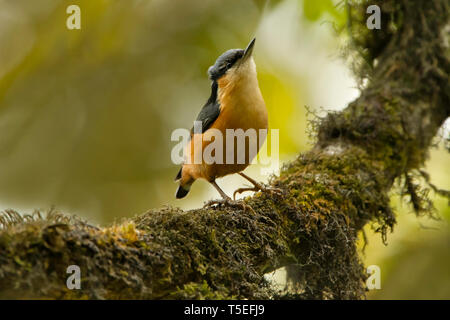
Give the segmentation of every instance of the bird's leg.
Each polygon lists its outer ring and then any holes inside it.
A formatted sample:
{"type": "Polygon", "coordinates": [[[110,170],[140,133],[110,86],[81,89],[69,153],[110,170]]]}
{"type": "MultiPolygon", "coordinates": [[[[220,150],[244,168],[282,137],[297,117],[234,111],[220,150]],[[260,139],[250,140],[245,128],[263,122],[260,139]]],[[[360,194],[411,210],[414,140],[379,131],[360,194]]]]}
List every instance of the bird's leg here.
{"type": "Polygon", "coordinates": [[[213,205],[222,205],[232,207],[237,207],[242,208],[245,212],[248,208],[249,209],[254,213],[255,213],[253,209],[242,201],[237,201],[233,200],[228,196],[226,194],[217,184],[214,180],[211,183],[216,189],[219,193],[221,195],[222,199],[211,200],[206,203],[204,206],[209,207],[213,205]]]}
{"type": "Polygon", "coordinates": [[[216,189],[225,201],[226,200],[231,200],[231,198],[219,187],[215,181],[212,181],[211,183],[216,189]]]}
{"type": "Polygon", "coordinates": [[[266,187],[264,186],[253,179],[242,172],[237,173],[246,179],[255,186],[253,187],[259,190],[256,191],[262,190],[266,187]]]}
{"type": "Polygon", "coordinates": [[[233,194],[233,198],[235,199],[236,195],[247,191],[253,191],[258,192],[256,191],[268,192],[272,194],[274,193],[281,194],[282,190],[278,188],[268,187],[256,181],[242,172],[237,173],[246,179],[251,183],[252,183],[254,187],[240,188],[236,190],[233,194]]]}

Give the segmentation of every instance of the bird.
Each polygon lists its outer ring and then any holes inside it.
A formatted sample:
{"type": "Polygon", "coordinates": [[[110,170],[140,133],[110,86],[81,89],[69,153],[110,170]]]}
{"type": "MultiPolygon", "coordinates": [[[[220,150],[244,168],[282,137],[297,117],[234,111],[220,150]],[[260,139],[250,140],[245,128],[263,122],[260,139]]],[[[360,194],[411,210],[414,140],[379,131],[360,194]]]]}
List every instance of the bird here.
{"type": "MultiPolygon", "coordinates": [[[[256,144],[258,152],[265,137],[256,136],[250,137],[244,148],[245,156],[245,161],[229,163],[225,161],[209,163],[202,161],[198,163],[192,160],[195,156],[194,142],[200,140],[201,152],[215,140],[211,139],[212,133],[218,131],[223,134],[223,154],[227,154],[227,129],[241,130],[245,131],[249,129],[260,130],[268,130],[268,113],[258,82],[255,62],[252,55],[255,44],[256,38],[253,38],[245,49],[230,49],[219,56],[213,66],[209,67],[208,74],[211,81],[211,95],[200,111],[196,119],[201,125],[201,131],[196,133],[193,126],[191,130],[190,139],[185,149],[185,154],[190,161],[184,161],[175,179],[179,184],[175,195],[177,199],[183,198],[188,194],[193,183],[198,179],[204,179],[213,185],[223,199],[211,201],[210,203],[223,204],[236,204],[235,198],[236,194],[248,191],[266,190],[264,186],[242,172],[249,166],[256,154],[250,152],[249,147],[251,143],[256,144]],[[254,185],[249,188],[240,188],[233,193],[233,200],[216,184],[216,179],[237,173],[254,185]]],[[[239,149],[234,145],[234,153],[239,149]]]]}

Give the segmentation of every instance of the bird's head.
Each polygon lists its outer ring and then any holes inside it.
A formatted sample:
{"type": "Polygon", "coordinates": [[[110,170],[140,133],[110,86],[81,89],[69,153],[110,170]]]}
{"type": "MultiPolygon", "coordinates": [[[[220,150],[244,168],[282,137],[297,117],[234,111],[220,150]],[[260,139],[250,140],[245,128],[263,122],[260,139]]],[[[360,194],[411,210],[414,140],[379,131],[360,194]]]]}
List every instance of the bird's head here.
{"type": "Polygon", "coordinates": [[[238,81],[239,79],[256,76],[256,69],[252,54],[255,42],[255,37],[248,45],[246,49],[231,49],[220,55],[213,66],[208,69],[208,73],[211,80],[216,81],[220,83],[222,79],[223,82],[238,81]]]}

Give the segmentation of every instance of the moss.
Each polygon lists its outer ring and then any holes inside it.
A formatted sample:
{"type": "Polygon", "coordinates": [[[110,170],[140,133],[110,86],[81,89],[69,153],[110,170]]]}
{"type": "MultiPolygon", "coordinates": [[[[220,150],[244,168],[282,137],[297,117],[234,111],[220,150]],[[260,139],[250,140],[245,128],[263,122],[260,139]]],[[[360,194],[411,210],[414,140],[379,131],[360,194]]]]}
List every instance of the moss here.
{"type": "Polygon", "coordinates": [[[214,290],[208,285],[206,281],[201,282],[203,283],[196,283],[192,282],[190,283],[184,284],[182,288],[177,290],[171,293],[169,297],[172,299],[198,299],[202,300],[209,299],[219,300],[230,299],[234,299],[237,297],[229,296],[227,293],[227,291],[224,287],[223,290],[214,290]]]}

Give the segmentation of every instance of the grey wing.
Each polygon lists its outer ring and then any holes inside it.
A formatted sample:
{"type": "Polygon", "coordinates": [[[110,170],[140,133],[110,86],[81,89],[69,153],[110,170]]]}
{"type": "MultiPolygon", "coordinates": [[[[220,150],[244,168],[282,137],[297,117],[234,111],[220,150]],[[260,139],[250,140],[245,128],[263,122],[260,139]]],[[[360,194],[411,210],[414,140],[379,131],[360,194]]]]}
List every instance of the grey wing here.
{"type": "MultiPolygon", "coordinates": [[[[197,115],[196,121],[200,121],[202,124],[202,133],[206,131],[215,121],[218,117],[220,113],[220,107],[219,103],[215,102],[209,102],[202,108],[198,116],[197,115]]],[[[191,134],[192,134],[194,130],[194,126],[191,130],[191,134]]]]}
{"type": "MultiPolygon", "coordinates": [[[[211,126],[218,117],[220,113],[220,104],[215,101],[211,101],[211,98],[207,103],[201,110],[199,114],[196,119],[196,121],[200,121],[202,124],[202,133],[206,131],[207,129],[211,127],[211,126]]],[[[182,168],[180,168],[176,177],[175,176],[175,181],[181,179],[182,175],[182,168]]],[[[191,130],[191,137],[194,132],[194,126],[191,130]]]]}

